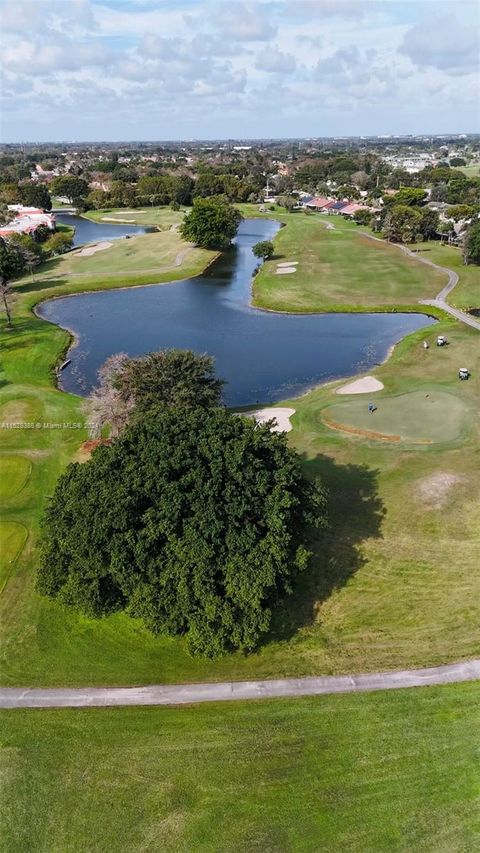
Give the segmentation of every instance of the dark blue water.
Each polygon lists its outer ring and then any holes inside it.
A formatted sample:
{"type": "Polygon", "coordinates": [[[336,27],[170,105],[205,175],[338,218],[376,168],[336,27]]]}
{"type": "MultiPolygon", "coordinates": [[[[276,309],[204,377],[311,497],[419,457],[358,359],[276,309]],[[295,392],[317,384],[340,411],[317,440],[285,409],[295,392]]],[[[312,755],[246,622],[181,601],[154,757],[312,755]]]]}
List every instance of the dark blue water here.
{"type": "MultiPolygon", "coordinates": [[[[265,312],[249,307],[251,280],[257,262],[250,247],[259,240],[271,238],[280,226],[271,220],[245,220],[240,227],[235,247],[223,256],[202,276],[166,285],[157,285],[73,296],[45,302],[38,311],[44,318],[75,332],[80,341],[70,350],[71,363],[61,374],[62,388],[78,394],[86,394],[95,383],[97,370],[109,355],[120,351],[135,355],[168,347],[189,348],[215,356],[218,375],[226,379],[225,400],[230,406],[287,399],[320,382],[368,371],[385,357],[389,347],[407,334],[435,321],[422,315],[403,314],[346,314],[296,315],[265,312]]],[[[279,289],[284,280],[278,276],[279,289]]]]}
{"type": "MultiPolygon", "coordinates": [[[[56,214],[56,219],[57,223],[61,223],[75,228],[75,232],[73,242],[73,246],[79,246],[91,242],[105,240],[112,240],[136,234],[145,233],[145,227],[126,224],[96,223],[80,216],[65,214],[56,214]]],[[[125,215],[126,219],[130,217],[125,215]]]]}

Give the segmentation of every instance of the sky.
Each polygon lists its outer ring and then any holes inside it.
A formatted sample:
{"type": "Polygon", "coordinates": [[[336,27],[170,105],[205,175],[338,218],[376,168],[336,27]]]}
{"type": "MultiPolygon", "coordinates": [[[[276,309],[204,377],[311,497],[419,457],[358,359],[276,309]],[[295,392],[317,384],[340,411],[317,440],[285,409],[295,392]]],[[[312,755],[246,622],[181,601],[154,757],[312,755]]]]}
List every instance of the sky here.
{"type": "Polygon", "coordinates": [[[480,132],[479,50],[480,4],[477,0],[185,0],[0,0],[2,87],[0,135],[2,142],[209,139],[480,132]]]}

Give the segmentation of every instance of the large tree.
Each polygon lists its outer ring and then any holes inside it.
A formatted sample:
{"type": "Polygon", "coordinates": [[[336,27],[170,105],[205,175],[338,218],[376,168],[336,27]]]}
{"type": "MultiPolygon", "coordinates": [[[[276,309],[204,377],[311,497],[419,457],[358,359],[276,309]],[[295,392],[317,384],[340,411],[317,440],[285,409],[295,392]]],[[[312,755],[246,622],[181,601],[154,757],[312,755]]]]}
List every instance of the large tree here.
{"type": "Polygon", "coordinates": [[[26,183],[20,185],[19,189],[21,198],[21,203],[25,205],[34,207],[45,210],[51,210],[52,205],[49,191],[45,185],[37,183],[26,183]]]}
{"type": "Polygon", "coordinates": [[[420,225],[422,216],[420,211],[416,208],[405,205],[395,205],[388,210],[384,224],[384,233],[388,240],[405,243],[412,242],[420,231],[420,225]]]}
{"type": "Polygon", "coordinates": [[[472,263],[476,264],[480,264],[480,221],[477,221],[468,228],[465,238],[464,255],[464,260],[466,264],[472,263]]]}
{"type": "Polygon", "coordinates": [[[251,650],[269,629],[273,608],[284,594],[291,591],[297,575],[308,564],[307,531],[309,524],[325,521],[325,496],[318,486],[304,478],[297,453],[288,448],[285,435],[272,433],[268,425],[256,425],[253,420],[217,408],[208,410],[169,409],[134,423],[109,446],[98,447],[86,464],[72,463],[60,478],[45,515],[38,579],[39,591],[92,616],[122,610],[141,619],[152,632],[186,636],[191,651],[213,657],[232,649],[251,650]]]}
{"type": "Polygon", "coordinates": [[[264,261],[269,259],[273,256],[274,252],[274,246],[272,242],[268,240],[263,240],[265,241],[260,241],[253,245],[252,250],[253,254],[258,258],[264,261]]]}
{"type": "Polygon", "coordinates": [[[237,231],[240,222],[242,218],[240,212],[231,205],[218,197],[195,198],[192,210],[184,219],[180,228],[181,233],[185,240],[190,241],[203,248],[222,250],[228,248],[237,231]]]}
{"type": "Polygon", "coordinates": [[[7,328],[12,330],[12,323],[9,299],[11,291],[10,284],[11,280],[22,274],[26,267],[26,262],[22,248],[15,244],[6,241],[0,237],[0,295],[2,299],[7,321],[7,328]]]}
{"type": "Polygon", "coordinates": [[[87,402],[87,408],[96,433],[107,423],[113,435],[118,435],[134,415],[140,417],[152,410],[179,407],[206,409],[220,404],[223,384],[214,374],[214,361],[211,356],[178,349],[154,352],[142,357],[130,358],[122,352],[109,358],[99,371],[99,384],[92,392],[87,402]]]}
{"type": "Polygon", "coordinates": [[[89,190],[88,182],[83,178],[72,175],[62,175],[54,179],[50,186],[53,193],[58,196],[63,196],[67,198],[72,202],[77,199],[83,199],[88,194],[89,190]]]}

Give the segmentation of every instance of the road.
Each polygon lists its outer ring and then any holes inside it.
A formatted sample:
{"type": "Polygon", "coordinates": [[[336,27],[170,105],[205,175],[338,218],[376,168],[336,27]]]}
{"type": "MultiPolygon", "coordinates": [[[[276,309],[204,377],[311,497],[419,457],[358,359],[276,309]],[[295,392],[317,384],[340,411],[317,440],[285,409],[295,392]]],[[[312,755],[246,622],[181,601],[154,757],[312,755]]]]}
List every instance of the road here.
{"type": "Polygon", "coordinates": [[[480,658],[469,661],[429,668],[343,676],[327,676],[306,678],[171,685],[155,685],[140,687],[114,688],[0,688],[0,709],[31,708],[52,708],[179,705],[209,702],[342,694],[449,684],[472,681],[480,678],[480,658]]]}
{"type": "MultiPolygon", "coordinates": [[[[448,296],[457,284],[459,280],[458,274],[454,271],[437,264],[417,253],[411,251],[408,247],[398,244],[389,244],[395,246],[409,256],[415,260],[432,267],[446,274],[449,277],[447,283],[433,300],[419,300],[419,304],[428,305],[438,308],[448,313],[456,319],[475,329],[480,330],[480,322],[470,315],[449,305],[446,300],[448,296]]],[[[362,235],[381,243],[385,243],[385,240],[361,231],[362,235]]]]}

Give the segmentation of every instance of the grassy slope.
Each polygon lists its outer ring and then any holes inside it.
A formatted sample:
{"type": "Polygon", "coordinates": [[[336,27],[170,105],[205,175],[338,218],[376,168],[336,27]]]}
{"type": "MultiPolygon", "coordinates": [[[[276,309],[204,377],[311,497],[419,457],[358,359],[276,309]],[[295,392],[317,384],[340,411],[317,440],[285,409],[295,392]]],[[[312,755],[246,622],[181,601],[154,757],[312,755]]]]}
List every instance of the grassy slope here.
{"type": "Polygon", "coordinates": [[[462,255],[460,249],[437,242],[429,242],[416,245],[415,250],[420,252],[425,258],[454,270],[460,275],[460,281],[448,298],[448,302],[453,306],[465,310],[480,308],[480,268],[476,265],[465,266],[462,261],[462,255]]]}
{"type": "Polygon", "coordinates": [[[7,785],[2,798],[3,850],[8,853],[83,851],[219,851],[323,851],[357,853],[368,851],[459,853],[479,849],[478,768],[475,748],[480,722],[476,684],[383,693],[203,706],[177,709],[110,709],[62,711],[11,711],[2,713],[2,766],[7,785]]]}
{"type": "MultiPolygon", "coordinates": [[[[180,640],[153,638],[136,623],[121,615],[99,621],[85,619],[35,595],[33,587],[34,542],[44,499],[51,492],[59,472],[72,457],[86,432],[76,429],[2,430],[2,453],[29,457],[33,471],[21,490],[6,502],[4,519],[24,526],[30,533],[24,552],[5,567],[10,579],[3,596],[1,619],[3,650],[1,677],[6,684],[91,684],[214,679],[335,672],[437,663],[473,655],[478,648],[478,557],[475,551],[475,472],[479,466],[473,442],[420,449],[406,445],[395,450],[340,435],[323,426],[318,412],[332,400],[332,388],[322,388],[292,403],[298,410],[290,440],[305,454],[307,467],[320,471],[331,489],[332,532],[327,542],[318,545],[318,554],[297,595],[278,617],[272,640],[257,654],[245,659],[237,655],[214,663],[189,658],[180,640]],[[447,496],[446,516],[417,500],[417,480],[438,470],[465,473],[466,480],[447,496]]],[[[82,423],[79,399],[53,390],[49,369],[64,348],[68,337],[61,330],[35,318],[28,312],[33,302],[48,295],[85,289],[85,283],[73,279],[42,292],[28,282],[17,289],[23,294],[15,304],[16,330],[5,337],[5,384],[0,390],[0,421],[82,423]]],[[[479,386],[477,333],[448,322],[444,326],[453,344],[443,351],[429,350],[428,369],[411,342],[423,339],[421,332],[398,347],[392,360],[376,372],[386,384],[386,393],[400,393],[419,387],[461,392],[471,412],[479,386]],[[460,363],[469,365],[474,373],[470,382],[459,384],[455,374],[460,363]]],[[[89,287],[104,286],[100,278],[89,287]]]]}

